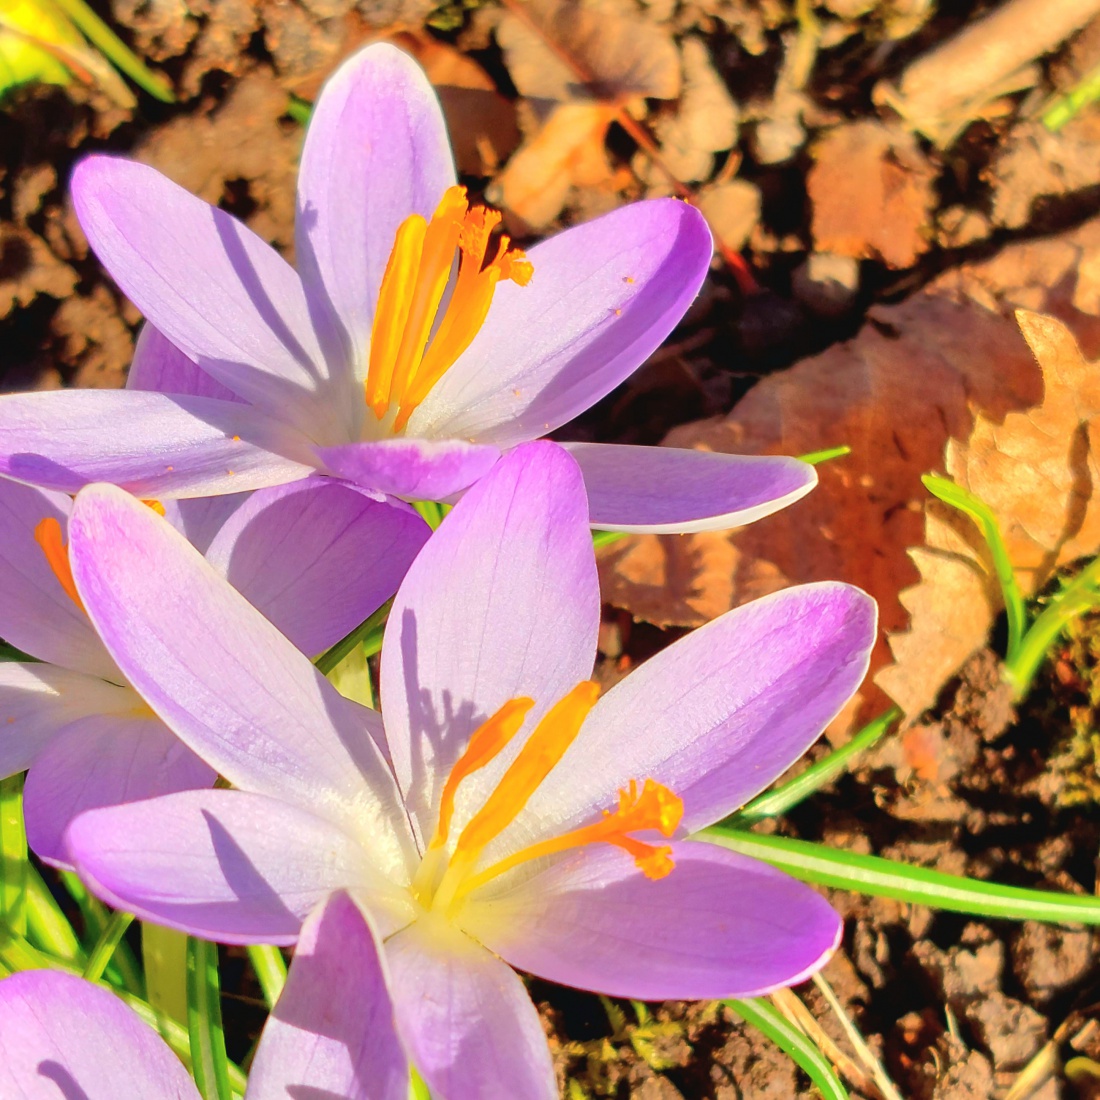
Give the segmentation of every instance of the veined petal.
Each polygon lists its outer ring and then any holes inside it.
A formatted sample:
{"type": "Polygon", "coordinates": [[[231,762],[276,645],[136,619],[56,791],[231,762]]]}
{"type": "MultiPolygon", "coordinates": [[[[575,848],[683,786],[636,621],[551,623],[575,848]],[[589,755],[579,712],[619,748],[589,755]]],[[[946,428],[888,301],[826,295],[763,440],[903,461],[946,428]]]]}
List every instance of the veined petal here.
{"type": "Polygon", "coordinates": [[[331,895],[304,923],[284,989],[265,1026],[249,1075],[247,1100],[284,1100],[298,1096],[337,1097],[341,1100],[407,1100],[409,1076],[407,1062],[398,1039],[380,944],[365,914],[345,892],[331,895]]]}
{"type": "Polygon", "coordinates": [[[864,592],[849,585],[829,582],[793,587],[734,609],[658,653],[601,697],[562,762],[535,793],[513,827],[514,844],[584,824],[617,803],[619,790],[635,780],[653,779],[674,791],[684,802],[683,829],[691,833],[722,818],[769,785],[805,752],[863,681],[876,631],[876,605],[864,592]]]}
{"type": "Polygon", "coordinates": [[[156,1032],[107,989],[68,974],[47,970],[19,972],[0,981],[0,1094],[9,1100],[115,1100],[138,1096],[146,1100],[200,1100],[199,1093],[185,1068],[156,1032]]]}
{"type": "Polygon", "coordinates": [[[331,331],[343,357],[361,378],[366,374],[371,328],[381,281],[401,221],[415,213],[429,219],[447,188],[456,180],[444,119],[436,96],[422,69],[407,55],[387,43],[374,43],[352,56],[328,79],[315,105],[305,139],[299,173],[296,224],[296,255],[318,331],[331,331]]]}
{"type": "Polygon", "coordinates": [[[368,838],[373,855],[396,877],[406,873],[413,848],[395,782],[375,743],[377,714],[342,697],[297,649],[239,594],[165,521],[132,497],[109,485],[88,487],[78,498],[69,524],[74,578],[88,612],[106,645],[137,690],[171,730],[235,786],[283,799],[335,822],[352,834],[368,838]]]}
{"type": "Polygon", "coordinates": [[[224,525],[206,553],[207,561],[306,655],[318,654],[342,638],[392,596],[431,530],[408,505],[386,501],[351,484],[317,476],[285,487],[257,491],[224,525]]]}
{"type": "Polygon", "coordinates": [[[0,636],[30,656],[73,670],[120,681],[122,676],[89,622],[58,580],[34,534],[42,519],[55,519],[64,537],[71,508],[69,497],[0,479],[0,636]]]}
{"type": "Polygon", "coordinates": [[[536,1011],[519,977],[505,964],[444,920],[430,915],[415,922],[386,941],[385,947],[399,1032],[411,1059],[432,1092],[445,1100],[499,1100],[504,1096],[527,1100],[557,1100],[558,1092],[548,1046],[536,1011]]]}
{"type": "Polygon", "coordinates": [[[36,759],[25,782],[24,805],[28,843],[38,857],[54,865],[69,866],[63,839],[69,824],[80,812],[150,798],[158,795],[212,787],[217,774],[180,741],[131,693],[136,710],[146,710],[146,715],[88,715],[59,730],[36,759]]]}
{"type": "Polygon", "coordinates": [[[334,890],[352,888],[368,893],[383,935],[411,919],[402,910],[402,893],[380,874],[364,846],[327,820],[278,800],[234,790],[191,791],[84,813],[71,823],[66,840],[71,860],[88,886],[110,905],[191,934],[226,943],[294,943],[304,918],[334,890]]]}
{"type": "Polygon", "coordinates": [[[95,252],[124,292],[167,339],[240,397],[274,417],[294,425],[321,443],[350,438],[350,379],[340,372],[341,364],[326,364],[314,332],[299,275],[268,245],[235,218],[193,196],[147,165],[120,158],[93,155],[76,165],[71,184],[76,215],[95,252]]]}
{"type": "Polygon", "coordinates": [[[142,327],[137,339],[133,358],[127,374],[126,388],[132,390],[197,396],[241,403],[246,402],[202,369],[182,351],[173,344],[151,324],[147,322],[142,327]]]}
{"type": "MultiPolygon", "coordinates": [[[[582,483],[575,463],[554,443],[538,443],[515,449],[461,499],[419,555],[398,592],[388,623],[381,661],[381,699],[394,767],[414,820],[430,837],[444,781],[476,728],[512,698],[528,696],[537,702],[527,720],[532,724],[592,670],[599,619],[599,593],[582,483]]],[[[459,789],[455,825],[456,830],[482,801],[513,754],[506,749],[497,763],[467,778],[459,789]]]]}
{"type": "Polygon", "coordinates": [[[676,325],[699,290],[708,269],[713,249],[710,232],[698,211],[675,199],[658,199],[628,205],[585,224],[567,230],[532,248],[528,254],[534,273],[528,286],[500,283],[486,322],[468,349],[435,386],[408,422],[408,434],[431,438],[454,437],[506,448],[547,434],[591,406],[640,366],[676,325]]]}
{"type": "Polygon", "coordinates": [[[130,391],[82,389],[0,396],[0,476],[72,494],[87,484],[100,481],[116,484],[142,499],[230,494],[296,480],[311,474],[316,463],[300,433],[246,405],[207,398],[130,391]]]}
{"type": "Polygon", "coordinates": [[[141,701],[131,689],[108,683],[99,678],[46,663],[0,662],[0,779],[15,774],[30,767],[44,746],[62,729],[74,722],[95,715],[123,715],[133,711],[141,701]]]}
{"type": "Polygon", "coordinates": [[[593,525],[604,529],[635,532],[680,533],[744,526],[784,508],[807,494],[818,482],[814,467],[797,459],[779,456],[746,456],[672,448],[581,443],[564,444],[582,468],[593,525]]]}
{"type": "Polygon", "coordinates": [[[607,846],[587,849],[559,861],[511,890],[483,900],[474,895],[460,919],[468,933],[517,968],[561,984],[614,996],[645,1000],[689,1000],[755,996],[802,981],[822,965],[838,944],[843,925],[838,915],[815,890],[760,862],[699,842],[673,843],[674,868],[666,877],[652,881],[638,870],[629,854],[607,846]]]}
{"type": "Polygon", "coordinates": [[[213,496],[160,501],[166,520],[182,533],[199,552],[205,554],[214,538],[233,514],[253,493],[246,492],[213,496]]]}
{"type": "Polygon", "coordinates": [[[500,453],[497,447],[476,445],[453,439],[433,440],[399,438],[374,442],[367,442],[317,449],[318,456],[331,473],[368,489],[408,499],[442,500],[460,492],[486,474],[499,459],[500,453]]]}

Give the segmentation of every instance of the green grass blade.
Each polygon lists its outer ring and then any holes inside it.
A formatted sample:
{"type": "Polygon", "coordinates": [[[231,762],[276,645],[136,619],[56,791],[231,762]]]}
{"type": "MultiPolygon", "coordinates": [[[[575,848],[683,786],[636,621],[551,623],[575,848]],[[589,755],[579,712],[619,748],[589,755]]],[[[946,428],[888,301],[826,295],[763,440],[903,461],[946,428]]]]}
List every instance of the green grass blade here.
{"type": "Polygon", "coordinates": [[[804,881],[926,905],[932,908],[993,918],[1100,925],[1100,898],[994,884],[944,873],[875,856],[862,855],[810,842],[775,836],[763,836],[716,825],[695,835],[695,839],[708,841],[771,864],[804,881]]]}
{"type": "Polygon", "coordinates": [[[202,1100],[232,1100],[221,1013],[217,946],[207,941],[188,936],[187,963],[187,1022],[192,1062],[192,1072],[202,1100]]]}
{"type": "Polygon", "coordinates": [[[798,456],[800,460],[811,465],[818,465],[851,454],[852,448],[846,444],[834,447],[823,449],[798,456]]]}
{"type": "Polygon", "coordinates": [[[870,722],[846,744],[828,755],[788,782],[755,798],[725,823],[729,826],[745,826],[763,818],[781,815],[808,797],[849,767],[854,758],[877,742],[901,715],[899,708],[893,708],[870,722]]]}
{"type": "Polygon", "coordinates": [[[112,915],[107,925],[89,956],[82,976],[88,981],[98,981],[105,971],[122,939],[134,918],[131,914],[116,910],[112,915]]]}
{"type": "Polygon", "coordinates": [[[1023,698],[1029,691],[1035,676],[1057,638],[1072,620],[1100,605],[1100,591],[1096,588],[1100,581],[1100,558],[1096,558],[1054,598],[1032,624],[1015,650],[1006,657],[1004,671],[1017,699],[1023,698]]]}
{"type": "MultiPolygon", "coordinates": [[[[90,894],[77,876],[71,872],[61,872],[60,877],[62,884],[78,907],[84,923],[83,945],[89,952],[103,934],[110,921],[110,913],[106,907],[90,894]]],[[[117,946],[106,973],[111,982],[123,987],[131,993],[141,996],[146,992],[144,978],[128,945],[121,941],[117,946]]]]}
{"type": "Polygon", "coordinates": [[[410,1066],[410,1075],[409,1100],[431,1100],[429,1089],[414,1067],[410,1066]]]}
{"type": "Polygon", "coordinates": [[[989,549],[1005,606],[1008,626],[1007,659],[1011,660],[1022,642],[1027,626],[1027,611],[997,520],[993,512],[982,500],[948,479],[934,474],[922,476],[923,485],[938,499],[969,516],[978,526],[989,549]]]}
{"type": "Polygon", "coordinates": [[[351,631],[347,635],[314,661],[315,665],[326,677],[358,643],[362,642],[369,656],[378,651],[385,623],[392,605],[392,599],[377,610],[362,623],[351,631]],[[377,648],[372,649],[369,643],[378,642],[377,648]]]}
{"type": "Polygon", "coordinates": [[[86,958],[86,954],[72,926],[33,864],[27,864],[27,901],[28,939],[33,945],[77,966],[83,967],[86,958]]]}
{"type": "Polygon", "coordinates": [[[54,0],[55,5],[63,11],[98,50],[140,87],[155,98],[163,102],[172,103],[175,99],[171,86],[164,77],[151,71],[140,58],[123,43],[109,26],[82,0],[54,0]]]}
{"type": "Polygon", "coordinates": [[[599,549],[605,546],[613,544],[628,536],[627,532],[594,529],[592,533],[593,549],[599,549]]]}
{"type": "Polygon", "coordinates": [[[287,976],[287,965],[279,948],[271,945],[249,945],[247,949],[249,957],[269,1009],[274,1006],[285,985],[287,976]]]}
{"type": "Polygon", "coordinates": [[[11,932],[24,937],[27,931],[27,877],[28,855],[22,808],[23,776],[19,774],[0,781],[0,920],[11,932]]]}
{"type": "Polygon", "coordinates": [[[1048,106],[1041,117],[1042,125],[1050,131],[1056,133],[1086,106],[1100,97],[1100,65],[1086,74],[1084,78],[1067,93],[1061,96],[1048,106]]]}
{"type": "Polygon", "coordinates": [[[800,1031],[796,1028],[771,1004],[759,997],[746,1000],[724,1000],[723,1004],[759,1030],[795,1061],[807,1074],[820,1091],[824,1100],[848,1100],[848,1094],[821,1051],[800,1031]]]}

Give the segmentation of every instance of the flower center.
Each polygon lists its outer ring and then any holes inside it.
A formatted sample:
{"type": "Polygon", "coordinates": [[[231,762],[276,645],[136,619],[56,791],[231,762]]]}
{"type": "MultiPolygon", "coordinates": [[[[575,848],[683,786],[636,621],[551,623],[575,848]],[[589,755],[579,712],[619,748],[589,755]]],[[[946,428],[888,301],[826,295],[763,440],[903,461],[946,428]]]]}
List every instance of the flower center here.
{"type": "Polygon", "coordinates": [[[511,247],[509,237],[501,235],[491,259],[488,255],[493,232],[502,219],[500,213],[483,207],[469,207],[465,187],[455,186],[448,188],[430,221],[412,214],[399,225],[380,289],[372,330],[365,395],[367,404],[381,421],[395,405],[394,433],[402,431],[416,407],[473,340],[486,318],[498,280],[505,279],[526,286],[534,270],[522,251],[511,247]],[[459,253],[459,265],[450,297],[440,318],[436,319],[451,277],[456,248],[459,253]]]}
{"type": "Polygon", "coordinates": [[[683,813],[682,800],[662,784],[648,778],[639,790],[637,780],[620,792],[619,806],[596,822],[520,849],[479,871],[476,867],[484,850],[514,820],[574,740],[600,692],[597,684],[584,680],[547,712],[487,799],[462,830],[449,857],[446,852],[454,809],[455,793],[462,780],[494,759],[520,728],[534,701],[528,698],[512,699],[475,731],[447,779],[441,796],[438,823],[412,887],[415,895],[426,908],[446,911],[470,892],[524,862],[595,843],[610,843],[627,851],[644,874],[655,880],[672,871],[671,847],[648,844],[627,834],[655,829],[668,838],[675,832],[683,813]]]}

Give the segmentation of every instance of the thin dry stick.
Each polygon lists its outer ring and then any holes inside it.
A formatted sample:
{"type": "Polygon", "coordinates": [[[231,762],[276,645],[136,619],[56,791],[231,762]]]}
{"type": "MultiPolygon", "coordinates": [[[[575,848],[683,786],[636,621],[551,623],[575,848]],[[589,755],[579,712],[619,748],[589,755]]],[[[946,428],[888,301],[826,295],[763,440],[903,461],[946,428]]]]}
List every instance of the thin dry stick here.
{"type": "Polygon", "coordinates": [[[856,1088],[877,1100],[886,1100],[873,1079],[824,1032],[820,1025],[800,999],[789,989],[780,989],[770,995],[772,1002],[790,1023],[802,1030],[844,1077],[856,1088]]]}
{"type": "MultiPolygon", "coordinates": [[[[615,120],[667,179],[677,196],[694,205],[697,197],[693,189],[677,177],[663,160],[658,146],[642,125],[632,117],[622,104],[612,104],[616,112],[615,120]]],[[[590,72],[574,57],[558,43],[549,37],[527,9],[523,0],[500,0],[502,6],[538,35],[547,46],[573,73],[581,83],[589,85],[596,83],[595,75],[590,72]]],[[[734,276],[742,293],[747,295],[758,292],[759,288],[743,257],[726,246],[716,234],[715,240],[718,251],[734,276]]]]}
{"type": "Polygon", "coordinates": [[[875,90],[876,101],[889,103],[916,128],[932,137],[946,136],[958,129],[953,120],[970,106],[988,101],[991,89],[1001,89],[1004,82],[1034,60],[1050,52],[1100,13],[1100,0],[1010,0],[985,17],[973,23],[941,45],[910,64],[901,77],[896,91],[885,84],[875,90]]]}
{"type": "Polygon", "coordinates": [[[836,1016],[858,1056],[871,1073],[880,1091],[886,1100],[904,1100],[888,1074],[881,1062],[870,1048],[857,1027],[847,1014],[832,988],[820,972],[813,976],[814,983],[836,1016]]]}

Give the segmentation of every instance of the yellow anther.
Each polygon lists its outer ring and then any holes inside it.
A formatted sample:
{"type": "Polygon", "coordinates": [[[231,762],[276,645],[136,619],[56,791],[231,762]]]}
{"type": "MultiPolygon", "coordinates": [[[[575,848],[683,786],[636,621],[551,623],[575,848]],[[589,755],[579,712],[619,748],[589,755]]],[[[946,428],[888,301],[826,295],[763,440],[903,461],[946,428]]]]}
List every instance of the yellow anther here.
{"type": "Polygon", "coordinates": [[[64,591],[82,612],[85,609],[74,582],[67,547],[64,541],[60,523],[55,517],[48,517],[41,520],[34,529],[34,537],[45,557],[47,562],[64,591]]]}
{"type": "Polygon", "coordinates": [[[490,244],[502,215],[483,207],[468,208],[465,187],[449,187],[429,223],[421,215],[411,215],[400,224],[381,284],[373,325],[365,397],[368,405],[381,421],[393,406],[398,407],[391,430],[401,433],[413,412],[456,359],[465,351],[485,322],[497,282],[504,278],[526,286],[534,271],[521,250],[511,248],[507,236],[501,236],[492,260],[488,259],[490,244]],[[440,316],[442,300],[450,282],[457,248],[460,262],[446,307],[440,316]]]}

